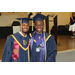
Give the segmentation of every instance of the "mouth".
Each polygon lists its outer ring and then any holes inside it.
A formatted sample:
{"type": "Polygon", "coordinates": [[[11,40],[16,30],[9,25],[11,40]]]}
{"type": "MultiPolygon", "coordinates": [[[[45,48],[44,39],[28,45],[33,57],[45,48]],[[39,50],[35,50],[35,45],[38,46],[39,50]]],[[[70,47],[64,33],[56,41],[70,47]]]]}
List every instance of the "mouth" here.
{"type": "Polygon", "coordinates": [[[25,32],[28,32],[28,29],[24,29],[21,31],[25,32]]]}
{"type": "Polygon", "coordinates": [[[22,30],[27,31],[29,30],[26,28],[22,30]]]}
{"type": "Polygon", "coordinates": [[[22,30],[27,31],[29,29],[24,29],[22,30]]]}
{"type": "Polygon", "coordinates": [[[41,31],[41,29],[36,29],[39,31],[41,31]]]}

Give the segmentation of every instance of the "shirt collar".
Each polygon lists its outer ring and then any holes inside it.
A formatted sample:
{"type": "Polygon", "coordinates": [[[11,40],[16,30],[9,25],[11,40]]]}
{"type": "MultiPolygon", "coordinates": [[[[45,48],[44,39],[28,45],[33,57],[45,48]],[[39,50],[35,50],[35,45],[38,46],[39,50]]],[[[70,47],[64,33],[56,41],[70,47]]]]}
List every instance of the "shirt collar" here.
{"type": "Polygon", "coordinates": [[[19,32],[23,37],[27,37],[27,34],[24,36],[21,31],[19,32]]]}

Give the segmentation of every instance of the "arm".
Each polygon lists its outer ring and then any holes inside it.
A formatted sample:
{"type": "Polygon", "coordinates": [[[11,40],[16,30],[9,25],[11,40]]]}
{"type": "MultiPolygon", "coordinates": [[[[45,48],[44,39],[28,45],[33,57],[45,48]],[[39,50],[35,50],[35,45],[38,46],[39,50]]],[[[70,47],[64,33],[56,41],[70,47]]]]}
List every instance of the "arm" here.
{"type": "Polygon", "coordinates": [[[68,25],[72,25],[71,24],[73,21],[73,17],[70,17],[70,21],[68,25]]]}
{"type": "Polygon", "coordinates": [[[70,19],[71,22],[71,19],[74,23],[75,21],[72,16],[70,19]]]}
{"type": "Polygon", "coordinates": [[[9,36],[6,41],[4,48],[2,60],[2,62],[8,62],[12,61],[12,56],[11,58],[13,46],[12,40],[13,40],[11,36],[9,36]]]}
{"type": "Polygon", "coordinates": [[[74,18],[73,21],[75,22],[74,18]]]}
{"type": "Polygon", "coordinates": [[[46,62],[55,62],[56,60],[55,61],[56,58],[57,50],[55,41],[53,36],[51,36],[47,42],[47,58],[46,62]]]}

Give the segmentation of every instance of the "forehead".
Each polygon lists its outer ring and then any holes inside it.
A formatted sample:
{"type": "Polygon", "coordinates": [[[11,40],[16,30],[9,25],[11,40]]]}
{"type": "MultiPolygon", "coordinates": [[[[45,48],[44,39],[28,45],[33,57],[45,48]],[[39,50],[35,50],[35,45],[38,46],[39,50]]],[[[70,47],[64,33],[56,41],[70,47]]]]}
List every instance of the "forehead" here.
{"type": "Polygon", "coordinates": [[[26,25],[30,25],[27,23],[22,23],[22,25],[25,24],[26,25]]]}
{"type": "Polygon", "coordinates": [[[43,21],[36,21],[35,24],[43,24],[43,21]]]}

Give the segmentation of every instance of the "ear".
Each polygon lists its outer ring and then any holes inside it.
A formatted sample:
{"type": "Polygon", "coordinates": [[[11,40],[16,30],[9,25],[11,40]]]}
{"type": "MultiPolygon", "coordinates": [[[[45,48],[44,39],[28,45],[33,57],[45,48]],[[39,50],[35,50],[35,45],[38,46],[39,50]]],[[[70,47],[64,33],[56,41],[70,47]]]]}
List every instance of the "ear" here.
{"type": "Polygon", "coordinates": [[[44,23],[43,26],[44,28],[44,23]]]}
{"type": "Polygon", "coordinates": [[[21,28],[22,27],[22,23],[18,26],[21,28]]]}

